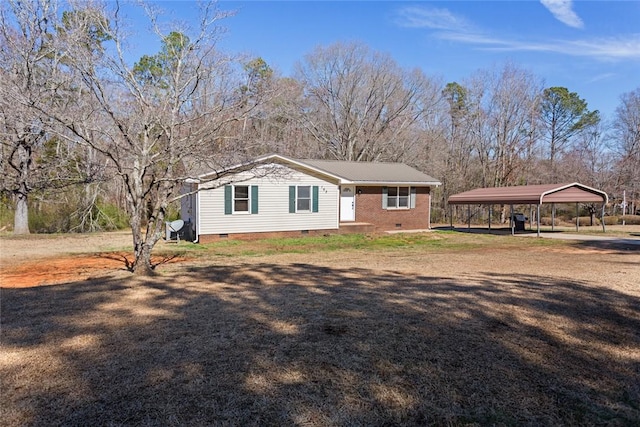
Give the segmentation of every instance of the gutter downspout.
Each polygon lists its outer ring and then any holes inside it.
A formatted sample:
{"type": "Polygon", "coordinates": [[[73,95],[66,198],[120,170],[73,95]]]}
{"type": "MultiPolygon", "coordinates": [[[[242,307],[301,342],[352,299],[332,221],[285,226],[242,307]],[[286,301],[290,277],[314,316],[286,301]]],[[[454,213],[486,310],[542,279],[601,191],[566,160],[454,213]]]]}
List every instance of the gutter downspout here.
{"type": "MultiPolygon", "coordinates": [[[[200,219],[200,193],[199,191],[195,193],[196,201],[195,226],[196,224],[195,237],[193,243],[199,243],[199,239],[200,219]]],[[[200,184],[195,184],[198,185],[200,184]]]]}
{"type": "MultiPolygon", "coordinates": [[[[432,196],[431,187],[429,187],[428,206],[428,220],[427,227],[430,231],[431,229],[431,211],[432,205],[431,198],[432,196]]],[[[417,199],[417,194],[416,197],[417,199]]]]}

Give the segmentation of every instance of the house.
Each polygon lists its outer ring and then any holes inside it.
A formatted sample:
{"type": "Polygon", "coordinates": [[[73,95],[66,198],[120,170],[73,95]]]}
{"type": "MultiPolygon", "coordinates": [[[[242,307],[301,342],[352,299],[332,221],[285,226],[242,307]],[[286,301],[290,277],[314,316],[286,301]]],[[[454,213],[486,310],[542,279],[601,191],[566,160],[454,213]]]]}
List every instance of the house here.
{"type": "Polygon", "coordinates": [[[440,185],[439,181],[407,165],[396,163],[375,163],[294,159],[279,155],[270,155],[254,160],[249,167],[234,167],[223,173],[204,174],[188,182],[184,190],[188,194],[182,199],[181,218],[192,225],[196,241],[209,241],[220,237],[253,235],[257,233],[276,233],[280,235],[293,235],[335,232],[357,232],[426,229],[430,228],[431,188],[440,185]],[[212,182],[212,177],[220,177],[225,176],[212,182]]]}

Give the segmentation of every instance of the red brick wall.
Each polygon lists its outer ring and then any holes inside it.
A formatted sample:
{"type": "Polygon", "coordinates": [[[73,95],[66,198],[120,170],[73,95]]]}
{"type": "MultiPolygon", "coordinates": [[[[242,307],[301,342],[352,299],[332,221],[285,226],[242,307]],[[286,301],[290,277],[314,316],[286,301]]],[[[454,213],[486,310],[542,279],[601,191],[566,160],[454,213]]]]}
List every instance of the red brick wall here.
{"type": "Polygon", "coordinates": [[[429,228],[429,209],[430,187],[420,187],[416,188],[416,199],[415,208],[411,209],[382,209],[382,187],[357,187],[355,207],[356,213],[355,218],[356,222],[364,222],[374,224],[378,231],[426,229],[429,228]]]}

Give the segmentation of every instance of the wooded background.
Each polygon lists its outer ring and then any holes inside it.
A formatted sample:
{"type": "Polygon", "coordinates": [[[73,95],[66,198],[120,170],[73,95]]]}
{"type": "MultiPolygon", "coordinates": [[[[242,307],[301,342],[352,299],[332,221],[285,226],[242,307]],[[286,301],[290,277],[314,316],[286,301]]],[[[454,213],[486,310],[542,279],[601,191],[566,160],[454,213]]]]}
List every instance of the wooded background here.
{"type": "Polygon", "coordinates": [[[164,221],[176,215],[175,201],[183,180],[209,170],[217,171],[269,152],[300,158],[403,162],[443,181],[433,196],[433,222],[448,222],[447,196],[473,188],[576,181],[607,191],[611,200],[606,213],[619,216],[624,193],[630,213],[637,213],[640,196],[640,87],[622,95],[613,117],[604,117],[568,87],[546,87],[542,78],[512,62],[479,71],[461,81],[451,82],[427,75],[420,69],[403,69],[389,56],[360,43],[346,42],[319,47],[299,60],[293,76],[280,76],[263,59],[217,50],[221,21],[234,13],[219,10],[215,2],[205,4],[196,28],[163,27],[151,5],[144,6],[155,36],[162,42],[162,49],[131,61],[127,53],[128,27],[116,3],[66,2],[63,9],[53,0],[8,1],[1,4],[0,55],[0,156],[2,198],[0,212],[0,227],[19,233],[105,230],[129,226],[144,231],[137,239],[152,247],[160,236],[164,221]]]}

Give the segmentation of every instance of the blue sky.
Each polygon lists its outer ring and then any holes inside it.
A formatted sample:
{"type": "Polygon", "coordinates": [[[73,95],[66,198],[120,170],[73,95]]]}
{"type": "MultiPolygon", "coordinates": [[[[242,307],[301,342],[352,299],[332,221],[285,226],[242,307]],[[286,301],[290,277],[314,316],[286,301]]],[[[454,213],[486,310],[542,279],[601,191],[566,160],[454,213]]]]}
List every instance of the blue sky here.
{"type": "MultiPolygon", "coordinates": [[[[572,1],[568,0],[474,1],[239,1],[223,0],[218,4],[222,10],[235,10],[238,14],[221,22],[228,30],[220,45],[228,51],[262,57],[270,66],[286,76],[291,74],[294,64],[319,45],[325,46],[338,41],[361,41],[376,50],[388,53],[403,67],[422,69],[426,74],[440,78],[445,82],[460,81],[472,75],[475,71],[512,62],[544,79],[545,86],[563,86],[577,93],[589,103],[589,109],[599,109],[606,118],[611,118],[622,93],[631,91],[640,86],[640,1],[572,1]]],[[[196,7],[196,2],[188,1],[159,1],[160,7],[170,12],[171,16],[189,20],[196,7]]]]}

